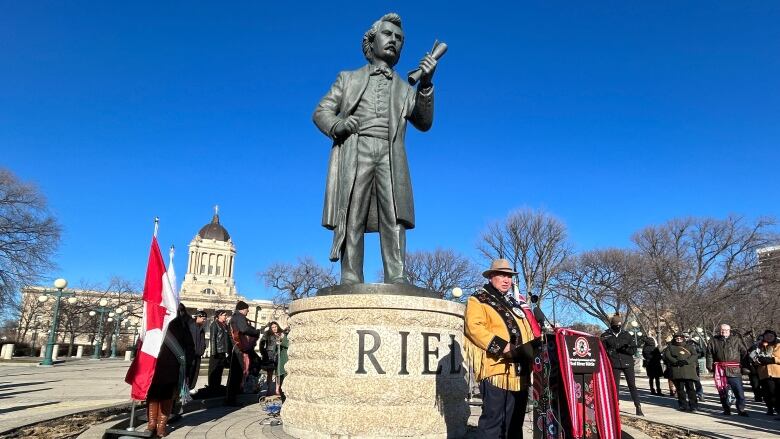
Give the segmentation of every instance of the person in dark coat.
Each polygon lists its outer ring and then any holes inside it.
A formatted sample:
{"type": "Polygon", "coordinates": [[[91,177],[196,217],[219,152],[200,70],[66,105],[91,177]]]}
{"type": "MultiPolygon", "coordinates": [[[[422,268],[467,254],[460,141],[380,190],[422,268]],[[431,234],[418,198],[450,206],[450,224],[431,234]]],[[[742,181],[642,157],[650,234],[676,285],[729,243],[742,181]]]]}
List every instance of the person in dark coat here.
{"type": "Polygon", "coordinates": [[[674,335],[672,343],[664,353],[665,361],[671,366],[671,375],[676,387],[679,406],[677,410],[695,412],[698,408],[697,397],[694,382],[698,377],[696,373],[696,363],[698,360],[698,355],[685,341],[686,337],[683,334],[679,333],[674,335]]]}
{"type": "Polygon", "coordinates": [[[147,402],[148,430],[155,431],[157,436],[163,437],[167,436],[167,422],[170,416],[174,400],[179,393],[186,377],[190,372],[191,362],[195,355],[194,344],[188,328],[188,322],[192,319],[184,307],[180,304],[177,316],[168,325],[165,342],[163,343],[158,356],[152,381],[147,394],[147,402]],[[182,365],[170,345],[175,344],[185,353],[184,364],[184,376],[179,375],[182,365]]]}
{"type": "Polygon", "coordinates": [[[207,313],[203,310],[199,309],[188,323],[188,328],[193,339],[195,355],[192,360],[192,363],[188,378],[188,385],[191,390],[195,388],[198,379],[202,357],[204,355],[206,346],[205,331],[205,324],[207,317],[207,313]]]}
{"type": "Polygon", "coordinates": [[[642,351],[642,355],[644,360],[644,365],[649,381],[649,385],[651,390],[651,394],[661,396],[660,378],[663,377],[663,369],[661,353],[654,338],[650,337],[646,337],[644,346],[642,351]]]}
{"type": "MultiPolygon", "coordinates": [[[[720,329],[720,335],[714,337],[709,341],[706,354],[707,371],[713,372],[715,367],[722,367],[725,376],[729,386],[736,398],[736,405],[739,416],[749,416],[745,410],[746,405],[742,380],[741,366],[742,360],[747,354],[747,348],[739,337],[731,336],[731,329],[729,325],[725,324],[721,324],[720,329]]],[[[724,415],[731,415],[731,410],[727,398],[727,392],[721,391],[720,398],[724,415]]]]}
{"type": "Polygon", "coordinates": [[[622,331],[623,319],[618,313],[610,319],[610,328],[601,335],[601,340],[606,350],[611,363],[615,384],[615,388],[618,389],[621,373],[625,375],[627,384],[638,416],[643,416],[641,405],[635,382],[634,363],[633,355],[637,352],[637,346],[633,337],[626,331],[622,331]]]}
{"type": "Polygon", "coordinates": [[[268,324],[268,328],[265,332],[260,342],[260,349],[262,357],[262,361],[263,367],[266,372],[266,396],[277,394],[275,386],[273,386],[273,378],[278,366],[278,346],[284,334],[276,321],[273,321],[268,324]]]}
{"type": "Polygon", "coordinates": [[[208,385],[209,391],[212,395],[225,392],[221,385],[222,377],[225,367],[229,367],[232,348],[232,343],[227,322],[227,311],[223,310],[218,310],[209,328],[210,337],[209,338],[210,350],[208,376],[208,385]]]}
{"type": "Polygon", "coordinates": [[[249,307],[246,302],[239,300],[236,305],[236,309],[230,320],[230,329],[231,337],[234,343],[231,358],[226,398],[226,405],[236,405],[236,397],[242,390],[246,377],[248,376],[251,359],[254,354],[254,348],[257,341],[261,334],[257,329],[249,325],[246,318],[249,307]]]}
{"type": "Polygon", "coordinates": [[[705,348],[698,342],[700,341],[692,339],[689,334],[684,334],[686,337],[686,345],[690,351],[696,354],[695,368],[697,377],[694,383],[695,388],[698,400],[701,401],[703,400],[703,389],[700,378],[701,372],[699,366],[699,359],[705,358],[705,348]]]}

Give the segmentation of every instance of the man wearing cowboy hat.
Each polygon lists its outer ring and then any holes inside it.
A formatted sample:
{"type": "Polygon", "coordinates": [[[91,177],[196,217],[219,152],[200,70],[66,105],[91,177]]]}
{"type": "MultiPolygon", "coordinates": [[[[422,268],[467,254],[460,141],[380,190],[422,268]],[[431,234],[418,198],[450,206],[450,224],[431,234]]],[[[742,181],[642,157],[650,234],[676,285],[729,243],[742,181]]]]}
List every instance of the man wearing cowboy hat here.
{"type": "Polygon", "coordinates": [[[466,350],[469,363],[474,370],[479,384],[483,402],[481,415],[478,422],[478,438],[522,438],[522,426],[526,408],[534,350],[532,345],[533,333],[529,318],[533,317],[520,309],[526,305],[515,300],[510,291],[513,284],[513,276],[517,274],[506,259],[498,259],[493,261],[489,269],[482,273],[488,282],[468,299],[465,315],[466,350]]]}

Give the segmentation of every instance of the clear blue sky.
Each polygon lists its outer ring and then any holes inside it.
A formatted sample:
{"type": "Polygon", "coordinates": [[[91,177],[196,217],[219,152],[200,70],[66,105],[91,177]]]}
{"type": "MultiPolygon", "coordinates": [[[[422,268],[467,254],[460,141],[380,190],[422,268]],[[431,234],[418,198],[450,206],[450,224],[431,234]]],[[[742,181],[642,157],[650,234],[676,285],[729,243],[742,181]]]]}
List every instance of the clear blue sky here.
{"type": "MultiPolygon", "coordinates": [[[[565,221],[576,249],[628,245],[633,231],[680,215],[780,215],[778,172],[780,151],[780,2],[740,2],[513,2],[503,7],[480,1],[465,7],[452,2],[355,2],[355,6],[335,6],[329,2],[252,2],[208,5],[203,2],[51,2],[4,2],[0,8],[0,164],[41,187],[64,228],[56,273],[72,280],[103,281],[113,274],[139,280],[143,279],[154,215],[161,218],[160,244],[180,248],[176,267],[181,279],[186,267],[186,246],[219,203],[222,221],[237,244],[236,278],[240,293],[252,297],[270,297],[255,274],[275,261],[290,261],[307,254],[326,265],[331,236],[320,224],[329,141],[311,123],[311,113],[340,70],[358,68],[364,63],[360,49],[361,35],[377,17],[393,9],[402,15],[407,39],[398,70],[409,71],[437,37],[451,46],[436,74],[436,113],[433,129],[426,134],[412,130],[406,141],[415,193],[417,228],[408,234],[409,250],[450,247],[472,257],[479,232],[490,222],[521,206],[543,207],[565,221]]],[[[376,238],[367,241],[368,277],[380,268],[376,238]]]]}

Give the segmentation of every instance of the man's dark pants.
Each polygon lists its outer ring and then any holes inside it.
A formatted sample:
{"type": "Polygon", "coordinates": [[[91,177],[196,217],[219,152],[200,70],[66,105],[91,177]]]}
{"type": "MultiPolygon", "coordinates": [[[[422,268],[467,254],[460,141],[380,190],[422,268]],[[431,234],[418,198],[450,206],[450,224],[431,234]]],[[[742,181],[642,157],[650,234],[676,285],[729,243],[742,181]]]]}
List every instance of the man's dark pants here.
{"type": "Polygon", "coordinates": [[[241,394],[243,390],[244,374],[244,366],[243,353],[237,349],[234,348],[230,361],[230,366],[227,383],[226,404],[235,404],[237,395],[241,394]]]}
{"type": "Polygon", "coordinates": [[[627,384],[633,401],[636,407],[641,407],[640,401],[635,382],[635,373],[633,367],[629,367],[624,369],[612,368],[616,391],[619,390],[620,375],[621,373],[625,374],[627,384]]]}
{"type": "Polygon", "coordinates": [[[510,391],[499,388],[491,384],[486,380],[482,380],[479,387],[482,398],[482,412],[478,422],[477,439],[516,439],[524,437],[522,429],[529,393],[527,388],[520,391],[510,391]]]}
{"type": "Polygon", "coordinates": [[[208,377],[208,387],[213,390],[220,387],[225,366],[229,364],[230,358],[224,353],[216,354],[209,358],[208,377]]]}
{"type": "MultiPolygon", "coordinates": [[[[727,381],[733,392],[736,398],[736,406],[738,411],[741,412],[745,410],[745,401],[744,390],[742,382],[742,377],[740,376],[738,377],[727,377],[727,381]]],[[[722,406],[725,411],[730,411],[730,407],[727,402],[726,395],[725,391],[720,394],[720,398],[722,406]]]]}
{"type": "Polygon", "coordinates": [[[686,410],[689,409],[698,409],[697,396],[695,389],[695,380],[685,379],[681,379],[677,380],[673,380],[677,389],[677,396],[680,409],[686,410]]]}

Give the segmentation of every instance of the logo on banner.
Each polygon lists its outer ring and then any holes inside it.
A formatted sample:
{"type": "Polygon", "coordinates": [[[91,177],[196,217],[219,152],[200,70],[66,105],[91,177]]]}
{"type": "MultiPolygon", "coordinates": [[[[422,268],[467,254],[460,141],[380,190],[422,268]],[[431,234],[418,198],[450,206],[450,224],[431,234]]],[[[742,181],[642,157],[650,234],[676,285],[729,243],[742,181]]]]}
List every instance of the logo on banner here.
{"type": "Polygon", "coordinates": [[[572,354],[577,357],[582,358],[589,357],[591,354],[591,350],[588,341],[585,337],[580,336],[575,340],[572,354]]]}

